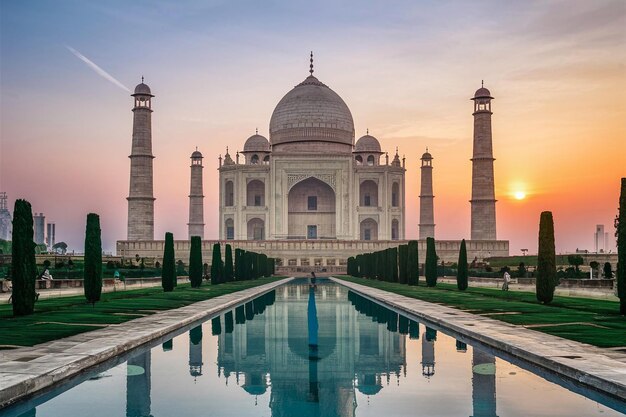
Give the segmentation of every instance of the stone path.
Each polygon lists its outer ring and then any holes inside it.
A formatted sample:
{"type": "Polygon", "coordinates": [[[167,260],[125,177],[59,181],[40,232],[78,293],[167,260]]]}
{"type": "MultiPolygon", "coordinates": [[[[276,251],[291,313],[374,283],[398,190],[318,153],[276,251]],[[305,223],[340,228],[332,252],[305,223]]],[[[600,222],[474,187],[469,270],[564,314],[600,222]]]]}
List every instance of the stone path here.
{"type": "MultiPolygon", "coordinates": [[[[58,297],[82,295],[84,294],[84,287],[78,287],[74,288],[61,288],[35,289],[39,294],[39,300],[40,300],[58,297]]],[[[101,292],[105,293],[154,287],[161,286],[161,281],[155,281],[153,282],[145,282],[129,284],[124,285],[123,283],[119,283],[114,286],[112,285],[104,285],[101,292]]],[[[0,303],[8,303],[12,292],[0,292],[0,303]]],[[[179,278],[179,283],[185,283],[189,280],[185,278],[179,278]]]]}
{"type": "Polygon", "coordinates": [[[10,350],[0,351],[0,408],[15,402],[36,392],[49,387],[78,374],[88,368],[101,363],[192,323],[209,318],[224,310],[252,299],[291,280],[291,278],[282,280],[203,301],[179,308],[158,313],[101,329],[30,347],[26,347],[10,350]]]}
{"type": "Polygon", "coordinates": [[[552,372],[576,381],[583,385],[622,400],[626,402],[626,354],[614,350],[604,349],[542,333],[514,325],[448,307],[337,279],[330,279],[374,300],[381,302],[392,308],[406,312],[418,319],[427,321],[457,333],[552,372]]]}

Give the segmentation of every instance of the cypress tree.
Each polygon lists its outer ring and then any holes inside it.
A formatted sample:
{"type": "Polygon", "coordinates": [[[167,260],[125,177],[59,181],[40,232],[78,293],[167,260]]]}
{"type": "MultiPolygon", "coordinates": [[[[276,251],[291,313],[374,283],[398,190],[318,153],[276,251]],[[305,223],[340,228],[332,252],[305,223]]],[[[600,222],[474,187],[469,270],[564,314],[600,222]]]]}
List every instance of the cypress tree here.
{"type": "Polygon", "coordinates": [[[406,265],[407,281],[408,285],[418,285],[419,281],[419,275],[418,252],[418,243],[415,239],[408,242],[407,253],[407,267],[406,265]]]}
{"type": "Polygon", "coordinates": [[[225,244],[225,256],[224,277],[226,282],[234,281],[233,259],[232,252],[232,248],[230,244],[225,244]]]}
{"type": "Polygon", "coordinates": [[[162,286],[165,292],[169,292],[173,291],[176,271],[175,260],[174,245],[173,234],[168,231],[165,235],[165,240],[163,260],[162,267],[162,286]]]}
{"type": "Polygon", "coordinates": [[[242,250],[237,248],[236,250],[235,248],[235,258],[234,275],[234,279],[237,280],[242,280],[242,267],[241,269],[242,263],[242,250]]]}
{"type": "Polygon", "coordinates": [[[222,263],[221,256],[221,249],[219,241],[213,245],[212,261],[211,268],[211,284],[216,285],[222,282],[221,269],[222,269],[221,264],[222,263]]]}
{"type": "Polygon", "coordinates": [[[616,230],[618,253],[618,261],[616,275],[618,295],[620,302],[620,312],[622,315],[626,315],[626,178],[621,178],[621,187],[619,203],[618,215],[615,222],[616,230]]]}
{"type": "Polygon", "coordinates": [[[427,249],[425,267],[425,275],[427,286],[432,287],[436,286],[437,282],[437,257],[435,247],[435,240],[431,237],[427,237],[427,249]]]}
{"type": "Polygon", "coordinates": [[[468,288],[468,267],[467,258],[466,243],[464,239],[461,242],[459,254],[457,272],[457,285],[458,289],[463,291],[468,288]]]}
{"type": "Polygon", "coordinates": [[[408,282],[407,277],[407,267],[408,245],[400,245],[398,248],[398,257],[399,255],[398,263],[399,269],[398,282],[402,284],[406,284],[408,282]]]}
{"type": "Polygon", "coordinates": [[[390,253],[390,259],[392,276],[391,277],[392,282],[396,283],[399,281],[398,260],[398,247],[394,247],[389,249],[390,253]]]}
{"type": "Polygon", "coordinates": [[[254,253],[253,260],[253,275],[254,279],[260,278],[262,274],[261,267],[261,259],[260,254],[256,253],[254,253]]]}
{"type": "Polygon", "coordinates": [[[37,273],[35,257],[35,244],[33,240],[33,222],[31,205],[27,200],[19,199],[15,201],[12,225],[13,229],[12,244],[12,262],[11,266],[12,276],[12,301],[13,315],[18,316],[29,315],[34,312],[34,306],[36,298],[35,283],[37,273]]]}
{"type": "Polygon", "coordinates": [[[546,211],[541,213],[539,231],[538,254],[536,277],[536,296],[538,301],[544,304],[550,303],[552,301],[557,280],[556,275],[555,245],[554,234],[554,226],[552,212],[546,211]]]}
{"type": "Polygon", "coordinates": [[[101,233],[99,217],[96,213],[89,213],[87,216],[84,249],[84,279],[83,284],[85,297],[89,303],[94,304],[101,299],[102,283],[102,254],[101,233]]]}
{"type": "Polygon", "coordinates": [[[191,239],[190,251],[189,266],[189,277],[192,288],[199,288],[202,283],[202,263],[201,242],[201,238],[198,236],[192,236],[191,239]]]}

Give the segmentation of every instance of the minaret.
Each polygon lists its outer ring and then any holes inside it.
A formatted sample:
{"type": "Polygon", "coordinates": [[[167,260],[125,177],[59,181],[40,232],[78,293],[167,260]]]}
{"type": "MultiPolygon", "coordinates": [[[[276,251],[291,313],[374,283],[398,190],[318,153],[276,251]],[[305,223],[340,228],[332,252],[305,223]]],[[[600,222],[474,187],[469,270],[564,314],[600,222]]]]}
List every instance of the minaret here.
{"type": "Polygon", "coordinates": [[[129,157],[131,161],[130,176],[130,189],[128,199],[128,217],[127,240],[154,240],[154,209],[153,184],[153,164],[151,126],[151,100],[153,96],[149,87],[143,81],[142,76],[142,82],[136,86],[133,96],[134,97],[133,120],[132,151],[129,157]]]}
{"type": "Polygon", "coordinates": [[[471,205],[471,240],[496,240],[496,214],[495,205],[493,155],[492,147],[491,110],[491,95],[488,89],[481,87],[472,99],[474,103],[474,130],[472,166],[472,196],[470,201],[471,205]]]}
{"type": "Polygon", "coordinates": [[[126,416],[131,417],[151,417],[151,351],[148,350],[144,352],[128,359],[127,363],[126,410],[126,416]]]}
{"type": "Polygon", "coordinates": [[[203,167],[202,162],[203,156],[197,149],[191,155],[191,175],[189,201],[189,222],[188,224],[189,238],[193,236],[198,236],[204,239],[204,227],[203,202],[204,197],[203,192],[203,167]]]}
{"type": "Polygon", "coordinates": [[[428,237],[434,237],[434,231],[435,227],[434,220],[433,188],[432,175],[433,168],[432,163],[432,155],[428,152],[428,148],[426,148],[426,152],[421,156],[421,178],[420,205],[419,239],[425,239],[428,237]]]}
{"type": "Polygon", "coordinates": [[[496,410],[496,380],[495,357],[489,353],[483,352],[473,347],[472,372],[472,393],[473,413],[472,417],[497,417],[496,410]]]}

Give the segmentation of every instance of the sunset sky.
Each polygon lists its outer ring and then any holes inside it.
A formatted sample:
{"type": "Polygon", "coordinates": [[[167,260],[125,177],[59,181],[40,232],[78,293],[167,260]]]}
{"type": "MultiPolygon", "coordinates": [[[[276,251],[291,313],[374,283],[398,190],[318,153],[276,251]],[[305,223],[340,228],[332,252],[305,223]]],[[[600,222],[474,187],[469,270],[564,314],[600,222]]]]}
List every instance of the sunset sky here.
{"type": "Polygon", "coordinates": [[[510,240],[512,256],[524,248],[536,253],[539,213],[546,209],[554,212],[557,252],[593,248],[594,225],[603,223],[610,234],[617,209],[620,177],[626,177],[626,1],[613,1],[339,1],[37,1],[3,0],[0,4],[0,91],[0,191],[7,191],[11,208],[16,198],[26,198],[56,226],[58,240],[66,241],[73,250],[82,251],[86,213],[95,212],[101,215],[104,249],[113,252],[115,241],[126,238],[127,203],[132,121],[130,92],[144,75],[154,94],[153,135],[156,239],[171,230],[179,240],[187,236],[190,155],[197,145],[205,157],[205,237],[217,238],[217,158],[229,145],[232,155],[256,129],[267,137],[270,115],[281,97],[308,75],[309,51],[315,51],[315,75],[344,98],[354,117],[357,139],[368,129],[392,155],[396,146],[407,159],[407,238],[418,237],[419,158],[427,145],[434,158],[436,239],[468,239],[471,189],[472,96],[483,78],[492,95],[498,238],[510,240]],[[515,199],[515,193],[525,193],[525,199],[515,199]]]}

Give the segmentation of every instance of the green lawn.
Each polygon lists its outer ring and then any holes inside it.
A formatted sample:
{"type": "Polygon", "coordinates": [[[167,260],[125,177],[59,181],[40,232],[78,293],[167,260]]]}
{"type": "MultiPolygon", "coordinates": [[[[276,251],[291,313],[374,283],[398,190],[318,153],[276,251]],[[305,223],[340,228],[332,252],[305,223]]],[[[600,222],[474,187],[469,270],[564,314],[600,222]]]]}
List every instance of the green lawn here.
{"type": "Polygon", "coordinates": [[[422,276],[419,288],[400,284],[343,276],[337,278],[414,298],[449,306],[479,314],[486,315],[494,319],[518,325],[528,326],[541,325],[541,327],[533,327],[534,330],[601,347],[626,347],[626,317],[619,315],[619,302],[586,298],[564,297],[555,296],[553,302],[547,306],[537,303],[535,293],[514,291],[504,292],[498,289],[482,288],[469,288],[464,292],[457,290],[456,285],[439,283],[436,288],[425,287],[422,276]],[[518,314],[500,314],[504,312],[516,313],[518,314]]]}
{"type": "Polygon", "coordinates": [[[247,281],[240,281],[214,285],[204,284],[200,289],[193,289],[187,284],[180,284],[173,292],[164,293],[160,287],[115,292],[102,294],[102,300],[94,305],[86,304],[84,296],[60,297],[37,301],[35,314],[23,317],[13,317],[11,304],[0,304],[0,348],[8,348],[14,346],[29,346],[101,328],[111,324],[116,324],[164,310],[174,309],[200,301],[265,284],[285,277],[273,277],[247,281]]]}

